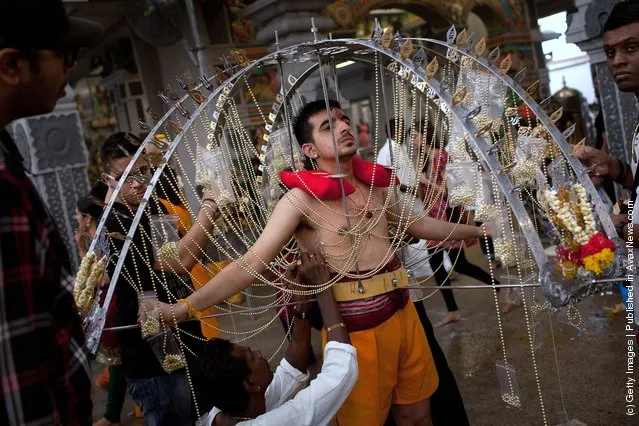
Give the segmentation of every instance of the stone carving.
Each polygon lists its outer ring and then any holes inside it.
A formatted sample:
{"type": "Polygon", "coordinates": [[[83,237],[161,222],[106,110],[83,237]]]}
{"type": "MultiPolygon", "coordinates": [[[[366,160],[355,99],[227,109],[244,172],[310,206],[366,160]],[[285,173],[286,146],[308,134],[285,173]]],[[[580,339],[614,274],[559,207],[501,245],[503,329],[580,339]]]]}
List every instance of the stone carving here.
{"type": "Polygon", "coordinates": [[[86,194],[89,188],[87,172],[88,154],[77,111],[61,103],[54,113],[19,120],[11,124],[10,130],[24,159],[25,168],[29,173],[36,188],[40,193],[69,253],[73,267],[77,268],[79,263],[74,238],[74,230],[77,225],[73,218],[78,198],[86,194]]]}
{"type": "Polygon", "coordinates": [[[27,141],[28,139],[27,132],[23,126],[18,124],[12,130],[11,135],[15,142],[18,149],[20,153],[23,158],[23,165],[26,170],[31,171],[31,155],[29,147],[27,141]]]}
{"type": "MultiPolygon", "coordinates": [[[[466,25],[468,14],[477,6],[486,5],[498,16],[505,27],[515,29],[524,29],[526,24],[524,3],[520,0],[459,0],[455,1],[445,0],[415,0],[403,2],[429,6],[452,24],[459,25],[466,25]]],[[[389,2],[385,0],[336,0],[326,6],[325,12],[342,28],[349,27],[365,18],[370,10],[385,6],[389,2]]]]}
{"type": "Polygon", "coordinates": [[[601,36],[603,33],[603,28],[610,12],[616,1],[612,0],[598,0],[590,3],[586,11],[585,18],[585,27],[586,33],[589,38],[595,38],[601,36]]]}
{"type": "Polygon", "coordinates": [[[606,63],[600,63],[595,65],[596,73],[599,85],[601,107],[603,111],[607,111],[604,115],[605,126],[611,155],[629,161],[629,148],[637,116],[636,102],[632,94],[619,92],[613,79],[607,67],[606,63]]]}
{"type": "Polygon", "coordinates": [[[52,114],[28,119],[28,123],[31,130],[31,136],[33,140],[34,168],[33,172],[45,172],[71,166],[88,165],[85,143],[78,125],[77,114],[66,114],[62,115],[52,114]]]}

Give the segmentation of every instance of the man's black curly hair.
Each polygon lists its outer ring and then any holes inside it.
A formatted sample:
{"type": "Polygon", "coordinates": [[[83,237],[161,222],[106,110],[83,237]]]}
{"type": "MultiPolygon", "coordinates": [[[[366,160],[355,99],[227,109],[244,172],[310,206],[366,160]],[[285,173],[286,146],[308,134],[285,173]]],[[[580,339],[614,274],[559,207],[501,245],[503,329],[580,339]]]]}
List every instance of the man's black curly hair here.
{"type": "MultiPolygon", "coordinates": [[[[310,123],[310,118],[322,111],[326,111],[326,104],[325,100],[319,100],[311,102],[304,105],[294,120],[293,127],[295,136],[299,145],[302,146],[306,143],[312,142],[312,133],[313,129],[310,123]]],[[[329,104],[331,108],[335,108],[342,109],[341,105],[336,100],[329,100],[329,104]]]]}
{"type": "Polygon", "coordinates": [[[639,2],[636,0],[625,0],[617,3],[612,9],[604,26],[604,32],[611,31],[630,24],[639,22],[639,2]]]}
{"type": "Polygon", "coordinates": [[[250,370],[245,360],[233,355],[233,345],[229,340],[215,338],[204,343],[201,351],[197,354],[191,367],[191,372],[198,401],[198,405],[201,410],[210,411],[214,406],[228,414],[235,415],[243,413],[248,407],[249,397],[244,385],[250,374],[250,370]]]}

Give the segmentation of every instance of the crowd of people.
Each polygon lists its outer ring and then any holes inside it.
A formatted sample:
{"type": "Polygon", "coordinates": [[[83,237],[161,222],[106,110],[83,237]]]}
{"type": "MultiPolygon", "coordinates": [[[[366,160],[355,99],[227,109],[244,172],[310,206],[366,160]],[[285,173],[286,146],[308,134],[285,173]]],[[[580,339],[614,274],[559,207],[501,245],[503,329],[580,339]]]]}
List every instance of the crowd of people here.
{"type": "MultiPolygon", "coordinates": [[[[403,193],[419,197],[442,186],[442,168],[447,155],[431,124],[414,122],[412,132],[401,119],[389,123],[388,143],[379,154],[380,165],[368,165],[356,157],[358,145],[350,120],[337,102],[324,100],[306,103],[294,121],[294,134],[304,155],[329,174],[342,173],[353,190],[349,196],[349,214],[361,223],[376,223],[357,253],[359,280],[346,277],[315,295],[320,321],[308,297],[294,291],[290,343],[275,373],[259,350],[220,339],[206,324],[195,321],[216,304],[247,288],[294,236],[302,252],[285,280],[292,291],[297,285],[318,287],[332,279],[337,271],[350,272],[350,241],[339,232],[347,226],[345,215],[339,215],[342,200],[316,195],[330,193],[328,186],[311,188],[291,181],[255,244],[238,260],[228,265],[202,286],[192,281],[205,246],[219,213],[215,198],[204,189],[195,221],[182,220],[174,259],[155,259],[147,235],[151,233],[148,216],[143,214],[131,242],[138,249],[128,251],[123,262],[126,269],[136,272],[136,288],[121,274],[107,321],[114,326],[136,324],[141,307],[137,293],[155,289],[157,299],[151,302],[159,311],[163,322],[174,326],[184,344],[187,368],[166,373],[138,327],[103,335],[100,354],[109,366],[108,401],[100,426],[118,425],[127,389],[141,411],[146,425],[327,425],[463,425],[469,423],[458,388],[422,302],[409,297],[407,272],[398,255],[392,254],[389,233],[401,214],[383,203],[394,183],[388,170],[390,151],[406,156],[404,149],[430,149],[433,154],[425,170],[413,170],[409,158],[397,175],[403,193]],[[308,367],[313,360],[310,339],[313,324],[322,328],[323,352],[321,372],[308,384],[308,367]],[[414,146],[398,146],[399,132],[409,131],[414,146]],[[160,273],[166,286],[154,289],[151,282],[160,273]]],[[[0,186],[4,200],[0,208],[0,361],[1,390],[0,425],[92,425],[91,372],[80,317],[72,295],[73,269],[63,242],[26,171],[14,141],[5,130],[0,135],[0,186]]],[[[15,119],[50,112],[63,94],[70,72],[74,69],[79,49],[101,41],[102,27],[89,21],[69,18],[60,0],[23,0],[0,5],[0,123],[3,127],[15,119]]],[[[138,202],[146,190],[153,169],[142,157],[130,164],[142,141],[132,134],[116,133],[106,140],[100,152],[104,168],[103,183],[77,202],[77,242],[80,253],[85,253],[107,202],[114,201],[104,226],[110,234],[127,234],[138,208],[153,213],[180,215],[184,208],[172,194],[158,194],[142,207],[138,202]],[[120,182],[126,168],[132,171],[120,182]]],[[[426,242],[447,240],[458,271],[490,285],[499,283],[465,258],[461,243],[491,237],[488,228],[479,224],[463,224],[462,212],[448,209],[444,194],[430,211],[411,211],[405,231],[420,252],[428,253],[426,242]]],[[[639,95],[639,3],[623,1],[612,10],[604,29],[604,47],[609,67],[620,90],[639,95]]],[[[637,133],[632,142],[632,161],[630,165],[596,148],[579,147],[574,154],[593,169],[597,179],[613,179],[637,198],[639,141],[637,133]]],[[[114,260],[108,261],[107,278],[113,275],[124,240],[108,237],[114,260]]],[[[439,325],[460,319],[451,290],[442,291],[449,313],[439,325]]],[[[619,232],[624,237],[638,229],[639,213],[632,224],[618,216],[619,232]]],[[[443,271],[443,254],[428,258],[433,271],[443,271]]],[[[435,272],[438,285],[449,286],[448,276],[435,272]]],[[[299,171],[299,183],[309,176],[299,171]]]]}

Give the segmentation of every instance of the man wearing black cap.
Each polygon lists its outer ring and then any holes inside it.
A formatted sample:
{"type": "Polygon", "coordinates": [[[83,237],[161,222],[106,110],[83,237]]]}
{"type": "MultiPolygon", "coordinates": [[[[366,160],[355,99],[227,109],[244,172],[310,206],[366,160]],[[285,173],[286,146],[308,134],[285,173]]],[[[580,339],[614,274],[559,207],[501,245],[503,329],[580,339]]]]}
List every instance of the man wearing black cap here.
{"type": "MultiPolygon", "coordinates": [[[[0,134],[0,193],[3,199],[0,205],[0,381],[0,425],[91,425],[90,374],[82,329],[70,290],[73,282],[69,258],[62,240],[22,165],[22,159],[14,143],[4,129],[0,134]]],[[[75,65],[78,49],[99,42],[103,28],[94,22],[68,18],[61,0],[0,0],[0,128],[19,118],[51,112],[59,98],[63,96],[69,73],[75,65]]]]}

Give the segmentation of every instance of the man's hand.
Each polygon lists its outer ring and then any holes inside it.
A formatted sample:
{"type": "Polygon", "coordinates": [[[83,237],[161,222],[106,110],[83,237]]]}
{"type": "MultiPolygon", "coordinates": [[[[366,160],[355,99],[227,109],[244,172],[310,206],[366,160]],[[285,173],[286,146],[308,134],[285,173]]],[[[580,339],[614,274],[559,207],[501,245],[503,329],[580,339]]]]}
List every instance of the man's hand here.
{"type": "Polygon", "coordinates": [[[330,276],[329,271],[322,256],[315,253],[307,253],[303,252],[300,257],[301,263],[297,272],[297,276],[305,283],[308,285],[319,286],[326,283],[330,280],[330,276]]]}
{"type": "Polygon", "coordinates": [[[602,151],[588,146],[582,145],[583,146],[578,146],[573,149],[573,155],[577,158],[587,167],[595,167],[591,172],[592,175],[596,176],[616,178],[616,176],[610,176],[615,162],[614,158],[602,151]]]}
{"type": "Polygon", "coordinates": [[[207,190],[203,190],[203,194],[201,200],[201,204],[203,208],[205,208],[208,213],[212,214],[212,218],[215,222],[220,216],[220,212],[211,192],[207,190]]]}

